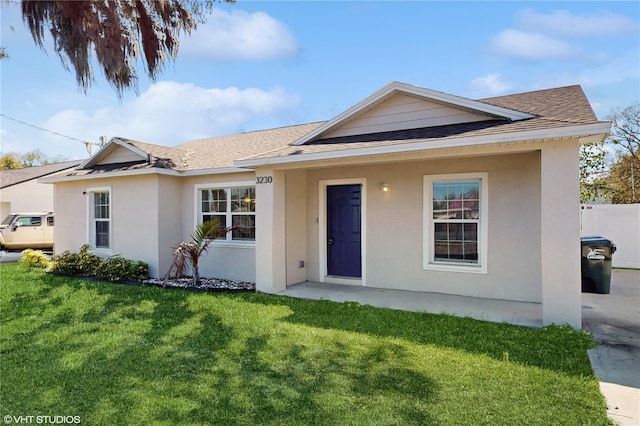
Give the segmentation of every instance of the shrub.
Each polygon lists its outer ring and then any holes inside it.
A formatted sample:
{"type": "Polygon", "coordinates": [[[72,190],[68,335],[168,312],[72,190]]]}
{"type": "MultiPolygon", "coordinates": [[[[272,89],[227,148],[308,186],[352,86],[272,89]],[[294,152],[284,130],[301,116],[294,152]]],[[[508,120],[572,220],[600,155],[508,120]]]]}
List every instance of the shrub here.
{"type": "Polygon", "coordinates": [[[63,275],[76,276],[97,276],[100,269],[104,263],[101,257],[90,253],[90,246],[84,244],[81,248],[79,253],[74,253],[67,251],[53,258],[54,265],[53,266],[52,271],[63,275]]]}
{"type": "Polygon", "coordinates": [[[148,266],[145,262],[129,260],[118,255],[110,257],[106,260],[89,252],[91,246],[83,245],[78,253],[74,253],[67,251],[59,255],[54,257],[52,271],[59,274],[71,276],[83,276],[100,278],[110,281],[141,281],[148,278],[148,266]]]}
{"type": "Polygon", "coordinates": [[[52,263],[48,256],[39,250],[27,249],[21,252],[23,255],[19,262],[22,265],[29,268],[42,268],[46,269],[51,267],[52,263]]]}
{"type": "Polygon", "coordinates": [[[139,261],[135,262],[117,255],[109,258],[101,266],[98,272],[98,277],[109,281],[142,281],[148,277],[148,265],[144,262],[139,261]]]}

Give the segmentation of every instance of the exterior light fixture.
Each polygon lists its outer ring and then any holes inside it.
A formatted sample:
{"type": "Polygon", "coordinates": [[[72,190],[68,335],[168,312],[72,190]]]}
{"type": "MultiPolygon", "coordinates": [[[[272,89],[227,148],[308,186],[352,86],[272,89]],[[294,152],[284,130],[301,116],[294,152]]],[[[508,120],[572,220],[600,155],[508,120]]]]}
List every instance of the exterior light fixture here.
{"type": "Polygon", "coordinates": [[[380,187],[383,193],[384,192],[389,192],[390,188],[389,184],[386,182],[385,182],[381,184],[380,187]]]}

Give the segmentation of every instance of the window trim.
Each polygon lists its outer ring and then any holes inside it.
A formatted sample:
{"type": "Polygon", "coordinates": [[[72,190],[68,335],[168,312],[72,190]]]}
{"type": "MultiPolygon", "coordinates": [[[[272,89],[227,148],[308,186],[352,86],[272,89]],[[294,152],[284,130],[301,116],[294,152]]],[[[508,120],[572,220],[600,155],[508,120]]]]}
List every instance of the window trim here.
{"type": "Polygon", "coordinates": [[[86,239],[87,243],[91,248],[91,252],[101,255],[112,255],[114,246],[113,217],[113,205],[112,186],[106,186],[104,187],[94,187],[85,189],[87,212],[87,228],[86,239]],[[109,247],[96,247],[96,241],[94,223],[95,223],[94,194],[98,193],[107,193],[109,197],[109,247]]]}
{"type": "MultiPolygon", "coordinates": [[[[255,180],[251,181],[219,182],[206,183],[194,185],[194,229],[200,222],[200,218],[202,214],[201,208],[202,208],[201,190],[206,189],[223,189],[227,190],[240,187],[253,187],[257,190],[255,180]]],[[[224,240],[218,239],[212,242],[212,245],[220,247],[249,248],[255,248],[255,240],[236,240],[228,239],[224,240]]],[[[225,212],[225,214],[231,215],[231,212],[225,212]]],[[[226,200],[230,203],[230,197],[226,200]]],[[[256,212],[251,212],[257,216],[256,212]]]]}
{"type": "Polygon", "coordinates": [[[487,262],[488,246],[488,211],[489,185],[487,172],[423,175],[423,270],[470,273],[488,274],[487,262]],[[438,261],[434,260],[434,241],[433,198],[433,186],[434,182],[453,181],[460,180],[480,180],[480,192],[479,196],[480,212],[478,231],[478,263],[469,263],[438,261]]]}

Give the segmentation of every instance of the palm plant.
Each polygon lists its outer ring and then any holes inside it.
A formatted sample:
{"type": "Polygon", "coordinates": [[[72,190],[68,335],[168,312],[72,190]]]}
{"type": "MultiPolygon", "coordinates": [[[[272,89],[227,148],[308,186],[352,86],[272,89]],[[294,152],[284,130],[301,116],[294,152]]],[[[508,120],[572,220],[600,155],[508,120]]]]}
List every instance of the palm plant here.
{"type": "Polygon", "coordinates": [[[198,265],[201,256],[207,251],[210,244],[216,239],[224,236],[235,228],[231,227],[227,228],[221,228],[218,221],[213,220],[198,224],[191,236],[191,241],[179,243],[174,249],[174,257],[171,265],[164,279],[184,277],[188,266],[192,269],[193,287],[198,285],[200,278],[198,265]]]}

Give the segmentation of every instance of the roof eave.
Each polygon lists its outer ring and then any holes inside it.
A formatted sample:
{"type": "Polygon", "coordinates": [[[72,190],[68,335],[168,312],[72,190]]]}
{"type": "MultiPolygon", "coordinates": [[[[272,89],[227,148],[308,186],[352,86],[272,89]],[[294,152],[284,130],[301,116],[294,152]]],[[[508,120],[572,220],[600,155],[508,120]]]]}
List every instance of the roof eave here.
{"type": "Polygon", "coordinates": [[[181,176],[197,176],[206,175],[225,174],[236,173],[253,172],[253,169],[235,167],[234,165],[230,167],[214,168],[194,170],[189,170],[182,172],[181,176]]]}
{"type": "Polygon", "coordinates": [[[293,156],[264,158],[260,159],[247,159],[234,162],[236,167],[251,168],[308,161],[314,161],[329,160],[342,158],[368,156],[373,155],[396,154],[405,152],[424,151],[447,148],[455,148],[514,143],[525,141],[565,138],[580,138],[580,143],[590,143],[602,141],[610,131],[610,123],[605,121],[596,123],[558,128],[507,133],[503,135],[489,135],[477,137],[470,137],[452,138],[373,147],[341,150],[318,153],[301,154],[293,156]]]}
{"type": "Polygon", "coordinates": [[[38,183],[51,184],[62,182],[83,181],[81,180],[99,179],[132,176],[138,176],[155,174],[159,175],[178,176],[182,176],[181,172],[175,170],[158,168],[144,168],[146,169],[128,170],[114,171],[97,174],[92,174],[68,176],[62,176],[38,179],[38,183]]]}
{"type": "Polygon", "coordinates": [[[100,174],[93,174],[44,178],[38,180],[39,183],[52,184],[61,182],[80,181],[90,179],[100,179],[117,177],[136,176],[155,174],[169,176],[183,177],[220,174],[240,173],[253,172],[253,169],[232,167],[211,168],[205,169],[180,171],[168,169],[152,168],[133,170],[127,170],[107,172],[100,174]]]}

